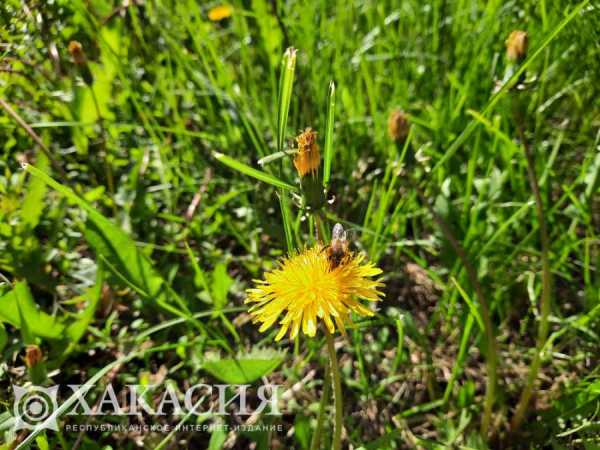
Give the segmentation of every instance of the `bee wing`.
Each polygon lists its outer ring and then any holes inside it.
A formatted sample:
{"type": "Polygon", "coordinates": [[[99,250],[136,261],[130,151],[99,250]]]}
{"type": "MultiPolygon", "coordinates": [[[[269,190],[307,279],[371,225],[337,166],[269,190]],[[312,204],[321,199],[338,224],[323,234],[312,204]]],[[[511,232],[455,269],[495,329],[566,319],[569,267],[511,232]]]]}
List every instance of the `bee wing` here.
{"type": "Polygon", "coordinates": [[[343,227],[340,223],[336,223],[333,228],[332,233],[332,240],[340,240],[345,241],[347,240],[347,236],[346,232],[343,227]]]}

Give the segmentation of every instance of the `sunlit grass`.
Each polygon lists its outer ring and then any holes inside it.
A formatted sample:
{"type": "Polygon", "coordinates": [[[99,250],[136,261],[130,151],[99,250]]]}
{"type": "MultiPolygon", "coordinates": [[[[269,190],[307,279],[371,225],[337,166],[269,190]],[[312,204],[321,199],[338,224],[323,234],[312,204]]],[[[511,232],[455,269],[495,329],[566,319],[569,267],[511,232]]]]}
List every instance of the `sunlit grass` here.
{"type": "MultiPolygon", "coordinates": [[[[599,13],[595,2],[544,1],[504,2],[469,0],[454,2],[231,2],[24,2],[9,0],[0,5],[0,331],[2,398],[11,399],[10,383],[63,384],[99,380],[109,373],[120,383],[147,383],[160,373],[168,383],[214,383],[235,377],[256,385],[263,378],[285,384],[283,433],[187,433],[142,436],[144,448],[239,448],[315,448],[335,438],[354,448],[492,448],[597,445],[600,272],[598,58],[599,13]],[[251,325],[244,302],[254,281],[276,270],[279,258],[330,241],[331,224],[344,224],[354,255],[362,254],[384,271],[385,297],[374,317],[355,317],[344,338],[317,333],[280,344],[251,325]],[[320,163],[306,159],[306,173],[297,172],[297,136],[308,128],[314,130],[320,163]],[[528,51],[520,55],[505,55],[505,41],[514,29],[528,32],[528,51]],[[343,410],[336,413],[329,391],[344,399],[343,410]],[[340,373],[323,370],[333,353],[340,373]],[[343,436],[332,419],[343,417],[343,436]],[[517,94],[521,116],[513,108],[517,94]]],[[[10,400],[0,410],[0,441],[70,448],[78,439],[77,433],[10,433],[10,400]]],[[[116,440],[108,433],[81,437],[78,448],[136,448],[136,435],[116,440]]]]}

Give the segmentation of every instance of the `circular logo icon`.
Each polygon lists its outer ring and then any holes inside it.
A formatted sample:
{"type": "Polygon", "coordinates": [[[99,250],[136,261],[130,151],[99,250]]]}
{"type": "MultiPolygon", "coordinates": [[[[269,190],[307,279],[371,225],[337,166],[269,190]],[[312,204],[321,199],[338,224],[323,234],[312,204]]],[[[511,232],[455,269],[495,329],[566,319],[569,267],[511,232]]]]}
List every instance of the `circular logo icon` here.
{"type": "Polygon", "coordinates": [[[57,394],[58,386],[55,386],[47,388],[36,386],[25,388],[17,386],[13,386],[15,397],[15,402],[13,407],[13,411],[16,421],[16,429],[31,429],[39,427],[57,430],[56,418],[52,415],[57,409],[57,394]]]}

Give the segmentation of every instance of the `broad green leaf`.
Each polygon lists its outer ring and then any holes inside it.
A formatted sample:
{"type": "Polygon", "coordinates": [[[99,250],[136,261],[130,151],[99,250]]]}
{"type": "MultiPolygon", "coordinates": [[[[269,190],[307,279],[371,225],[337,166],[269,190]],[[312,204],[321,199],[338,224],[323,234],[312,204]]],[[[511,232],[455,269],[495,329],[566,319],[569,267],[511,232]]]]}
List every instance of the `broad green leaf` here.
{"type": "Polygon", "coordinates": [[[59,322],[57,318],[39,310],[33,298],[26,281],[20,281],[15,284],[13,289],[0,298],[0,320],[9,323],[19,329],[22,329],[22,317],[26,321],[26,325],[33,335],[51,339],[58,339],[62,337],[64,326],[59,322]]]}
{"type": "Polygon", "coordinates": [[[155,270],[146,255],[139,250],[132,239],[123,231],[102,216],[90,215],[88,219],[84,233],[87,241],[97,254],[103,256],[138,292],[147,297],[165,300],[164,281],[155,270]]]}
{"type": "Polygon", "coordinates": [[[0,299],[0,320],[8,323],[20,329],[20,319],[17,298],[15,294],[14,289],[4,294],[0,299]]]}
{"type": "Polygon", "coordinates": [[[310,418],[302,414],[297,414],[294,423],[294,429],[295,431],[294,435],[299,444],[301,449],[308,449],[310,444],[311,428],[310,422],[310,418]]]}
{"type": "Polygon", "coordinates": [[[239,172],[256,179],[280,188],[295,191],[297,188],[281,180],[274,176],[262,171],[258,170],[236,160],[222,153],[214,151],[213,155],[218,161],[239,172]]]}
{"type": "Polygon", "coordinates": [[[36,344],[36,340],[30,329],[28,322],[29,320],[33,321],[32,313],[25,313],[27,300],[23,294],[16,292],[17,306],[19,314],[20,324],[20,329],[22,342],[26,345],[31,345],[36,344]]]}
{"type": "Polygon", "coordinates": [[[231,384],[249,384],[270,373],[278,367],[283,362],[284,358],[283,354],[279,352],[271,350],[255,350],[244,356],[240,355],[236,358],[221,358],[215,355],[209,355],[202,365],[204,369],[217,379],[223,382],[231,384]]]}
{"type": "Polygon", "coordinates": [[[600,186],[600,153],[598,153],[595,158],[588,170],[585,177],[584,182],[586,184],[585,193],[585,199],[591,199],[594,194],[600,186]]]}
{"type": "Polygon", "coordinates": [[[38,445],[39,449],[40,450],[49,450],[50,448],[46,435],[45,436],[45,433],[36,437],[36,444],[38,445]]]}
{"type": "Polygon", "coordinates": [[[66,332],[72,344],[74,344],[78,342],[84,334],[92,320],[101,296],[104,279],[104,273],[102,264],[99,264],[97,269],[96,284],[87,290],[83,297],[87,301],[87,305],[77,317],[67,328],[66,332]]]}
{"type": "Polygon", "coordinates": [[[155,270],[148,257],[138,249],[133,240],[121,229],[97,211],[68,187],[58,182],[39,169],[29,164],[24,164],[24,170],[41,179],[52,188],[64,195],[67,199],[83,209],[89,214],[84,233],[89,243],[100,257],[104,258],[109,268],[127,284],[141,295],[154,301],[162,307],[179,316],[187,315],[167,302],[172,296],[181,304],[181,300],[173,294],[167,295],[168,286],[159,273],[155,270]]]}
{"type": "MultiPolygon", "coordinates": [[[[44,208],[44,199],[46,192],[46,185],[41,179],[34,177],[29,180],[27,192],[23,200],[22,208],[20,210],[20,214],[23,222],[27,227],[31,229],[35,228],[38,224],[44,208]]],[[[44,171],[48,170],[49,165],[49,161],[47,157],[43,152],[39,152],[37,156],[37,163],[44,171]]]]}
{"type": "MultiPolygon", "coordinates": [[[[0,431],[5,439],[6,437],[5,432],[9,430],[14,428],[15,419],[11,411],[5,411],[0,414],[0,431]]],[[[5,448],[13,448],[9,445],[6,445],[6,447],[3,444],[0,449],[4,450],[5,448]]],[[[8,443],[10,443],[12,439],[7,439],[8,443]]]]}
{"type": "Polygon", "coordinates": [[[0,324],[0,353],[5,348],[8,341],[8,336],[5,329],[4,325],[1,322],[0,324]]]}
{"type": "Polygon", "coordinates": [[[397,442],[401,437],[402,429],[396,429],[387,433],[378,439],[367,444],[363,447],[367,450],[381,450],[390,448],[390,442],[397,442]]]}
{"type": "Polygon", "coordinates": [[[194,272],[194,283],[195,287],[200,288],[206,291],[206,295],[211,296],[211,291],[208,285],[207,276],[198,263],[196,257],[187,242],[184,242],[188,257],[192,265],[194,272]]]}
{"type": "Polygon", "coordinates": [[[120,41],[123,35],[117,27],[103,27],[100,31],[100,38],[99,42],[101,49],[101,53],[100,64],[89,60],[88,65],[93,74],[93,84],[90,86],[82,86],[76,89],[76,95],[75,102],[77,118],[82,122],[87,123],[93,123],[99,119],[99,113],[103,120],[114,120],[115,116],[110,107],[114,100],[115,93],[113,87],[114,79],[117,73],[117,68],[114,62],[114,58],[109,52],[120,50],[120,41]]]}
{"type": "Polygon", "coordinates": [[[225,441],[227,437],[227,433],[225,431],[224,427],[220,426],[216,426],[212,432],[209,443],[208,450],[221,450],[225,441]]]}
{"type": "Polygon", "coordinates": [[[221,261],[215,267],[212,274],[212,285],[211,287],[212,297],[214,304],[214,308],[218,310],[222,309],[227,303],[227,295],[234,281],[227,272],[227,265],[221,261]]]}

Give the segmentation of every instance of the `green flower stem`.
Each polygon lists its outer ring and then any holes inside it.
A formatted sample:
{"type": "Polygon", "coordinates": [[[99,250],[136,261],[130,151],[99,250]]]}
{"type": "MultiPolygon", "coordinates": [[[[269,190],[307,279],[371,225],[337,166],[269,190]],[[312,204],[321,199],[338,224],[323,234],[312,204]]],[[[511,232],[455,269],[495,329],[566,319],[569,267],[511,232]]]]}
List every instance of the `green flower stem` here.
{"type": "Polygon", "coordinates": [[[326,335],[328,351],[330,356],[331,372],[334,390],[335,422],[332,446],[332,450],[341,450],[341,438],[343,423],[343,403],[341,386],[339,369],[335,350],[333,337],[327,328],[325,332],[326,335]]]}
{"type": "Polygon", "coordinates": [[[325,245],[325,237],[326,237],[324,225],[324,221],[321,216],[322,215],[318,212],[314,212],[313,215],[315,222],[315,234],[317,242],[318,243],[325,245]]]}
{"type": "Polygon", "coordinates": [[[317,419],[317,426],[313,434],[311,442],[310,450],[318,450],[323,427],[323,422],[325,414],[325,406],[330,396],[331,386],[330,365],[326,365],[324,377],[323,382],[323,390],[319,406],[319,411],[317,419]]]}
{"type": "Polygon", "coordinates": [[[530,366],[526,384],[522,392],[511,422],[511,427],[513,431],[518,429],[524,420],[535,385],[541,364],[542,355],[549,331],[549,318],[551,306],[551,297],[552,285],[550,259],[549,257],[550,245],[540,189],[535,172],[535,162],[533,153],[526,138],[524,128],[525,120],[522,105],[513,97],[513,109],[515,122],[524,151],[527,164],[527,170],[530,186],[534,196],[536,212],[539,225],[542,267],[542,287],[540,305],[540,321],[537,338],[535,354],[530,366]]]}
{"type": "Polygon", "coordinates": [[[427,199],[416,182],[413,183],[416,192],[421,201],[426,207],[461,261],[465,269],[468,278],[478,298],[487,346],[486,356],[486,364],[487,380],[484,404],[484,408],[480,430],[482,435],[487,438],[490,431],[493,408],[495,401],[497,378],[498,353],[497,344],[491,317],[490,309],[482,287],[479,281],[475,267],[472,264],[465,250],[453,233],[450,227],[441,215],[439,215],[429,203],[427,199]]]}

